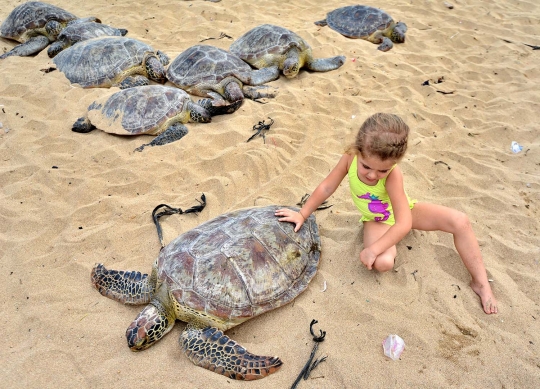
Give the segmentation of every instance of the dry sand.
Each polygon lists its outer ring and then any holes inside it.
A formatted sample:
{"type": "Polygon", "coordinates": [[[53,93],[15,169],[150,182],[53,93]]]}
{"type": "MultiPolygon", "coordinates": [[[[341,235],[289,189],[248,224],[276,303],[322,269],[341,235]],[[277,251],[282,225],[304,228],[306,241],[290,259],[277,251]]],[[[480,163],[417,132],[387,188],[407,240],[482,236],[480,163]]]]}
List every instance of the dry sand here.
{"type": "MultiPolygon", "coordinates": [[[[328,334],[318,353],[329,357],[298,388],[443,388],[540,388],[540,265],[538,208],[540,203],[540,140],[538,129],[540,90],[539,53],[522,43],[540,45],[540,5],[534,0],[453,0],[454,9],[445,8],[442,0],[367,1],[408,24],[407,40],[385,54],[366,41],[345,38],[329,28],[312,24],[333,9],[351,2],[314,0],[266,1],[226,0],[216,3],[197,1],[56,0],[51,2],[80,16],[94,15],[169,54],[170,58],[206,38],[219,38],[221,32],[235,38],[262,22],[277,24],[296,31],[310,43],[317,58],[343,54],[348,58],[342,68],[325,74],[302,71],[296,79],[281,78],[270,85],[280,88],[278,96],[264,105],[249,100],[233,115],[217,117],[211,124],[189,124],[190,132],[182,141],[133,154],[133,149],[150,138],[113,136],[100,131],[83,134],[71,132],[71,125],[95,98],[111,91],[73,88],[60,71],[42,72],[52,64],[45,51],[32,58],[11,57],[0,62],[0,218],[0,238],[3,344],[0,359],[2,388],[289,388],[312,350],[309,323],[314,317],[328,334]],[[383,274],[367,271],[357,259],[362,248],[362,230],[345,181],[330,199],[331,209],[317,212],[323,248],[319,270],[306,292],[289,305],[255,318],[227,333],[254,353],[280,356],[285,363],[278,373],[253,383],[238,382],[195,366],[181,353],[177,340],[185,324],[178,322],[172,332],[150,349],[136,354],[127,348],[124,331],[140,310],[102,297],[90,284],[90,271],[97,261],[117,269],[136,269],[147,273],[160,248],[150,213],[160,202],[187,209],[204,192],[209,202],[203,213],[168,217],[163,222],[166,241],[224,212],[248,206],[276,204],[293,205],[306,193],[311,192],[330,170],[365,118],[378,111],[400,114],[412,128],[409,151],[401,165],[410,197],[454,207],[467,213],[473,221],[500,312],[497,316],[484,314],[449,234],[410,232],[399,246],[395,271],[383,274]],[[381,341],[394,332],[407,342],[400,361],[392,361],[383,355],[381,341]],[[247,142],[254,124],[271,116],[275,123],[266,137],[247,142]],[[510,149],[513,140],[524,146],[516,155],[510,149]]],[[[3,0],[0,16],[2,21],[20,1],[3,0]]],[[[204,41],[228,50],[233,39],[223,38],[204,41]]],[[[0,50],[10,50],[14,43],[2,38],[0,50]]]]}

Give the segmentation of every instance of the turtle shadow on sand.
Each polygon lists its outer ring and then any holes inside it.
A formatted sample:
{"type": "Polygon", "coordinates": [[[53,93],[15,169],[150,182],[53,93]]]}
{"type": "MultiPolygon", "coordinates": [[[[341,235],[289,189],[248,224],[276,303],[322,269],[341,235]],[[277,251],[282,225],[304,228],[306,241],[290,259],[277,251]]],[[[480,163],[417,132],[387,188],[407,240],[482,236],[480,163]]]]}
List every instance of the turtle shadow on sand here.
{"type": "Polygon", "coordinates": [[[20,42],[20,44],[14,47],[9,51],[0,55],[0,59],[4,59],[10,56],[28,56],[39,53],[42,50],[51,42],[55,41],[63,29],[70,25],[92,21],[100,23],[99,19],[95,17],[79,18],[73,14],[53,5],[36,1],[30,1],[16,6],[3,22],[0,27],[0,37],[20,42]]]}
{"type": "Polygon", "coordinates": [[[95,265],[91,275],[92,283],[102,295],[129,305],[146,305],[126,331],[128,346],[134,351],[144,350],[160,339],[173,328],[177,319],[188,323],[180,337],[180,345],[185,354],[194,364],[234,379],[251,380],[262,378],[276,371],[283,363],[278,357],[254,355],[226,335],[225,331],[263,313],[289,303],[306,289],[317,270],[321,249],[321,243],[314,214],[308,218],[299,232],[295,233],[293,224],[279,221],[275,215],[278,205],[240,210],[221,215],[179,236],[162,249],[149,274],[132,271],[107,270],[102,264],[95,265]]]}

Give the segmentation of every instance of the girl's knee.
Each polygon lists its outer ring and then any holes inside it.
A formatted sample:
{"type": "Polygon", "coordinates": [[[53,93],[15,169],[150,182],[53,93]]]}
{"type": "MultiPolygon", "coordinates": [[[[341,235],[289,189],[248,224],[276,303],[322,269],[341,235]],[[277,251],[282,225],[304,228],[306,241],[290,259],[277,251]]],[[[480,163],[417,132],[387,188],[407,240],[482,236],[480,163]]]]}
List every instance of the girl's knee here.
{"type": "Polygon", "coordinates": [[[395,260],[395,253],[388,255],[383,254],[378,257],[377,258],[373,265],[374,269],[380,272],[386,272],[392,270],[394,266],[395,260]]]}
{"type": "Polygon", "coordinates": [[[465,213],[458,211],[457,211],[452,220],[452,224],[454,231],[454,232],[458,232],[472,229],[472,226],[469,218],[465,213]]]}

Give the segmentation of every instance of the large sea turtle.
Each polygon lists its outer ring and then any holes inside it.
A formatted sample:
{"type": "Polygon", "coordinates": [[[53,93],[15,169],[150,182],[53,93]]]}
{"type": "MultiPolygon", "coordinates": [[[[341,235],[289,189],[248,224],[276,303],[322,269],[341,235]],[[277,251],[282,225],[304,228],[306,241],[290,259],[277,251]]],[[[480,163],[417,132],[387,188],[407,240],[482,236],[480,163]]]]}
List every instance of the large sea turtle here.
{"type": "Polygon", "coordinates": [[[254,70],[245,62],[237,56],[223,49],[207,45],[196,45],[189,48],[180,54],[172,61],[167,70],[167,78],[174,84],[192,94],[211,98],[214,105],[221,105],[225,101],[230,104],[241,100],[245,97],[256,99],[276,96],[271,92],[261,91],[267,87],[260,85],[279,78],[279,70],[275,68],[266,68],[258,70],[254,70]]]}
{"type": "Polygon", "coordinates": [[[125,36],[129,32],[125,29],[118,29],[104,24],[93,22],[87,22],[85,23],[73,23],[64,28],[57,38],[56,41],[51,44],[47,52],[49,57],[53,58],[55,56],[61,51],[77,43],[78,42],[98,37],[107,36],[125,36]]]}
{"type": "Polygon", "coordinates": [[[136,86],[149,84],[149,79],[161,83],[166,83],[166,72],[164,67],[169,61],[168,57],[160,51],[156,51],[150,46],[138,40],[131,38],[114,36],[89,39],[79,43],[64,50],[54,57],[54,62],[59,70],[63,72],[72,84],[76,84],[84,88],[119,86],[122,89],[136,86]]]}
{"type": "Polygon", "coordinates": [[[346,37],[363,39],[379,45],[378,49],[382,51],[389,51],[393,46],[392,42],[401,43],[405,42],[405,34],[407,30],[406,24],[402,22],[397,23],[385,12],[379,9],[363,5],[353,5],[336,9],[328,13],[326,19],[315,22],[316,25],[323,26],[328,26],[346,37]]]}
{"type": "Polygon", "coordinates": [[[206,109],[190,100],[190,96],[184,91],[178,88],[155,85],[133,87],[119,91],[109,96],[105,96],[91,103],[88,108],[86,116],[78,119],[73,125],[72,131],[85,133],[97,128],[106,132],[121,135],[138,135],[142,134],[159,135],[148,144],[137,147],[136,151],[142,151],[145,146],[163,145],[180,139],[187,134],[188,130],[184,123],[191,122],[198,122],[205,123],[211,121],[211,115],[206,109]]]}
{"type": "Polygon", "coordinates": [[[180,337],[180,346],[191,361],[197,365],[235,379],[251,380],[265,377],[278,369],[282,364],[280,358],[254,355],[222,333],[247,320],[288,303],[304,291],[316,272],[320,256],[321,244],[315,217],[311,215],[296,234],[293,224],[278,221],[275,215],[277,205],[239,210],[221,215],[181,235],[161,250],[150,275],[134,271],[107,270],[101,263],[94,267],[91,278],[94,285],[102,295],[125,304],[148,304],[126,330],[128,346],[134,351],[146,349],[172,329],[177,319],[188,323],[180,337]]]}
{"type": "Polygon", "coordinates": [[[269,24],[265,24],[256,27],[247,32],[235,41],[230,47],[231,52],[258,69],[269,67],[275,67],[282,71],[285,76],[289,78],[295,77],[299,71],[304,66],[313,71],[327,71],[334,70],[342,66],[345,60],[345,56],[339,56],[321,59],[317,59],[313,58],[311,47],[305,40],[295,33],[282,27],[269,24]]]}
{"type": "Polygon", "coordinates": [[[49,43],[55,41],[60,32],[69,24],[90,21],[95,21],[99,22],[99,19],[92,17],[80,19],[73,14],[53,5],[41,2],[31,1],[22,4],[13,9],[0,27],[0,36],[9,39],[17,41],[21,43],[0,56],[0,60],[12,56],[28,56],[39,52],[45,48],[49,43]]]}

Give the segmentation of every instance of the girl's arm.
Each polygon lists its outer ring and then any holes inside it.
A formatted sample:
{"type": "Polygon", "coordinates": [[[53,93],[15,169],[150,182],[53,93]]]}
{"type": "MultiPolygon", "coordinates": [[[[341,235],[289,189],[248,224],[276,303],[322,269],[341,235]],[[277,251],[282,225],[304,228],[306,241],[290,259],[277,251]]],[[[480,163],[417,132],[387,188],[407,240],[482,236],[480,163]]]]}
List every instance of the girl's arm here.
{"type": "Polygon", "coordinates": [[[377,256],[402,240],[412,227],[412,216],[407,197],[405,193],[403,181],[403,174],[397,165],[388,176],[386,182],[386,189],[389,195],[393,210],[395,219],[395,224],[388,229],[386,233],[382,235],[379,239],[367,248],[377,256]]]}
{"type": "Polygon", "coordinates": [[[294,231],[297,232],[308,217],[329,197],[333,194],[343,179],[347,174],[350,164],[352,161],[352,155],[344,154],[337,164],[325,179],[321,182],[310,196],[299,212],[296,212],[289,209],[278,209],[275,214],[280,217],[279,221],[295,223],[295,227],[294,231]]]}

